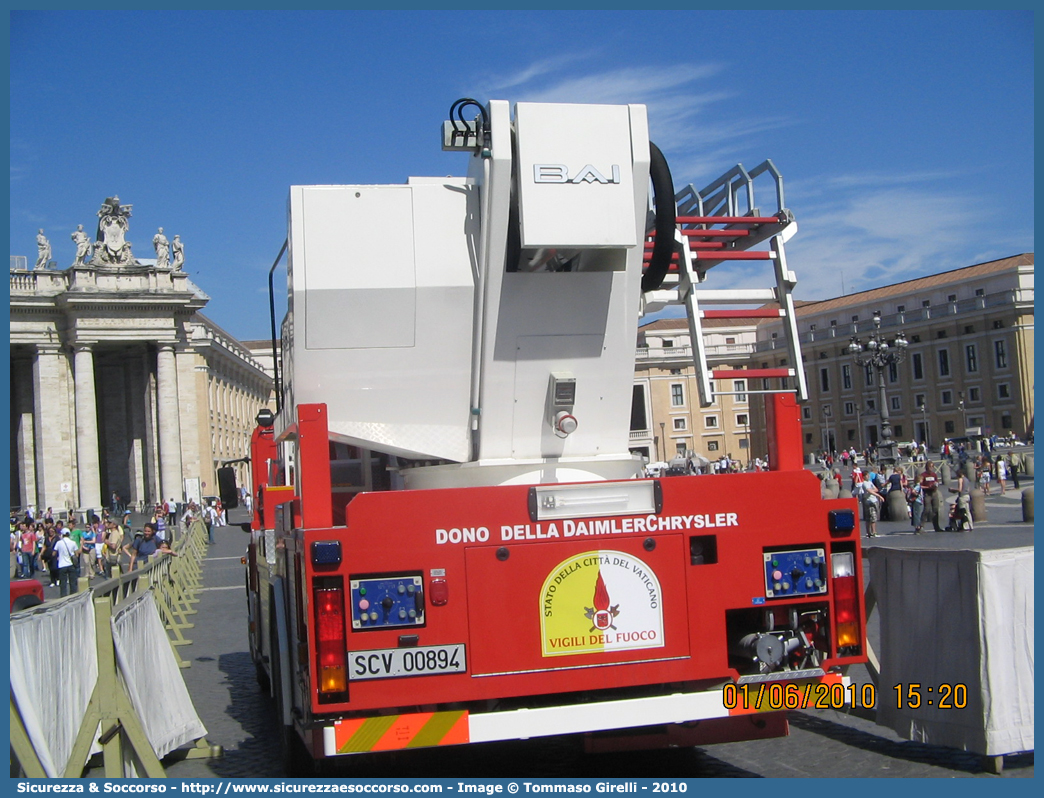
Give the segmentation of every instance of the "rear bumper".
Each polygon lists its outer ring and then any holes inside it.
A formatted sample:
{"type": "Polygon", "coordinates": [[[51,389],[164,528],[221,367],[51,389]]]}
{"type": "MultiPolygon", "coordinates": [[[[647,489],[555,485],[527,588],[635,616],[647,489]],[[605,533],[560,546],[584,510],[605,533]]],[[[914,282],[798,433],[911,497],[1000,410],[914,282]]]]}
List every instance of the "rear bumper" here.
{"type": "MultiPolygon", "coordinates": [[[[502,741],[685,723],[781,709],[766,702],[760,709],[740,707],[727,708],[724,689],[716,689],[693,693],[679,693],[659,696],[492,712],[474,713],[467,710],[382,716],[337,721],[323,727],[323,755],[327,757],[397,749],[502,741]]],[[[828,684],[848,685],[849,679],[836,674],[829,674],[818,681],[828,684]]]]}

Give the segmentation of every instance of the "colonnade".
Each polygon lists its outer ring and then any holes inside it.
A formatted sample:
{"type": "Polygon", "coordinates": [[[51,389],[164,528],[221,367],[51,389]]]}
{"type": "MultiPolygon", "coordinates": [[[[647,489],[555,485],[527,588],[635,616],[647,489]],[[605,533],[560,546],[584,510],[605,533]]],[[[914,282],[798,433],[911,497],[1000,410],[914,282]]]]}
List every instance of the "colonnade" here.
{"type": "Polygon", "coordinates": [[[116,354],[126,376],[115,388],[120,402],[107,401],[98,381],[97,343],[79,341],[64,349],[60,344],[41,343],[12,350],[12,464],[19,477],[19,505],[72,510],[98,510],[109,503],[102,486],[108,481],[110,491],[118,488],[124,500],[159,500],[183,495],[183,446],[179,414],[178,355],[175,342],[159,342],[152,353],[139,342],[116,354]],[[103,425],[123,443],[116,456],[126,455],[128,460],[109,467],[109,480],[104,479],[103,462],[107,441],[103,440],[103,425]]]}

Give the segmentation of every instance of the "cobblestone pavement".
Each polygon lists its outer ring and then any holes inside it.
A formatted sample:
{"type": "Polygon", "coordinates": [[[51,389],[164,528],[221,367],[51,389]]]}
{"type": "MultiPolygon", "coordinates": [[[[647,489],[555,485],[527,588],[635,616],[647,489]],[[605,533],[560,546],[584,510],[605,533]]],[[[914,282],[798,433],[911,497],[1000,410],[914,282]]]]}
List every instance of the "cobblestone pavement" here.
{"type": "MultiPolygon", "coordinates": [[[[394,754],[372,760],[352,758],[341,775],[357,777],[580,777],[880,777],[999,778],[985,770],[983,760],[977,755],[900,739],[895,733],[864,718],[837,711],[791,712],[791,733],[785,738],[661,751],[587,755],[578,750],[575,740],[551,738],[394,754]]],[[[248,536],[234,525],[216,530],[217,543],[210,548],[204,567],[205,586],[192,629],[186,633],[194,642],[179,652],[193,663],[183,673],[198,712],[208,730],[207,741],[225,747],[222,758],[176,760],[176,753],[164,763],[170,777],[280,777],[282,772],[273,706],[257,685],[247,643],[243,556],[248,536]]],[[[985,545],[1032,545],[1032,525],[1023,523],[1017,495],[987,499],[989,523],[977,524],[975,533],[913,535],[903,522],[881,522],[880,536],[864,544],[909,547],[985,545]]],[[[1002,778],[1034,777],[1033,753],[1005,757],[1002,778]]],[[[865,669],[852,669],[855,682],[869,681],[865,669]]],[[[229,520],[242,520],[236,510],[229,520]]]]}

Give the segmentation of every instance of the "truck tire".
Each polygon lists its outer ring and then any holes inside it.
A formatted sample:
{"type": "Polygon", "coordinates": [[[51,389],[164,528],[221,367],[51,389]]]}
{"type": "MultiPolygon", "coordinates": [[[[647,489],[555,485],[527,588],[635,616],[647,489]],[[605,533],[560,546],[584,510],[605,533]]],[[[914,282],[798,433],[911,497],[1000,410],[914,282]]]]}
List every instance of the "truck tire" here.
{"type": "MultiPolygon", "coordinates": [[[[262,693],[271,695],[271,681],[264,665],[261,652],[263,651],[262,641],[256,638],[261,638],[261,631],[258,627],[260,620],[259,616],[254,622],[254,631],[249,642],[251,657],[254,663],[256,680],[262,693]]],[[[251,617],[251,606],[252,598],[249,587],[249,572],[246,572],[246,581],[247,617],[251,617]]]]}
{"type": "Polygon", "coordinates": [[[284,713],[282,686],[282,665],[279,653],[279,642],[276,632],[276,610],[274,596],[270,600],[271,611],[269,616],[271,684],[275,702],[276,718],[279,728],[280,749],[285,777],[301,778],[313,776],[315,772],[314,762],[293,725],[285,725],[283,721],[284,713]]]}
{"type": "Polygon", "coordinates": [[[33,607],[41,604],[42,602],[37,596],[30,594],[25,594],[16,598],[11,607],[11,612],[15,612],[33,607]]]}

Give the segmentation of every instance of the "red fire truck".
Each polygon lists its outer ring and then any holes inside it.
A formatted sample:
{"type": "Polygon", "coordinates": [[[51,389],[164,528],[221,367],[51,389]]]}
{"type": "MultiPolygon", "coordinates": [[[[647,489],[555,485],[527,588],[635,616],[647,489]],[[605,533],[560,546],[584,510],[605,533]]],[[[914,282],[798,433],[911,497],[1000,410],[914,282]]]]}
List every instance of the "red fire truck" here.
{"type": "Polygon", "coordinates": [[[250,643],[259,678],[277,703],[289,767],[365,753],[567,734],[582,735],[589,750],[705,744],[787,734],[785,709],[845,703],[844,669],[867,660],[856,503],[852,499],[823,500],[817,476],[803,469],[799,403],[806,399],[784,244],[797,228],[783,203],[782,179],[770,161],[749,172],[738,166],[704,189],[675,192],[666,160],[649,140],[645,107],[457,101],[443,127],[443,149],[469,153],[467,178],[415,178],[396,186],[293,186],[289,197],[288,311],[281,330],[283,374],[277,376],[277,412],[262,411],[251,444],[255,506],[247,562],[250,643]],[[762,405],[770,471],[649,479],[629,446],[638,319],[670,302],[684,305],[688,316],[701,407],[712,407],[732,379],[742,379],[752,407],[762,405]],[[708,318],[761,319],[780,326],[791,353],[784,368],[711,368],[701,325],[708,318]],[[736,260],[769,267],[776,278],[772,289],[701,289],[712,267],[736,260]],[[753,203],[754,180],[773,179],[777,209],[764,214],[753,203]]]}

